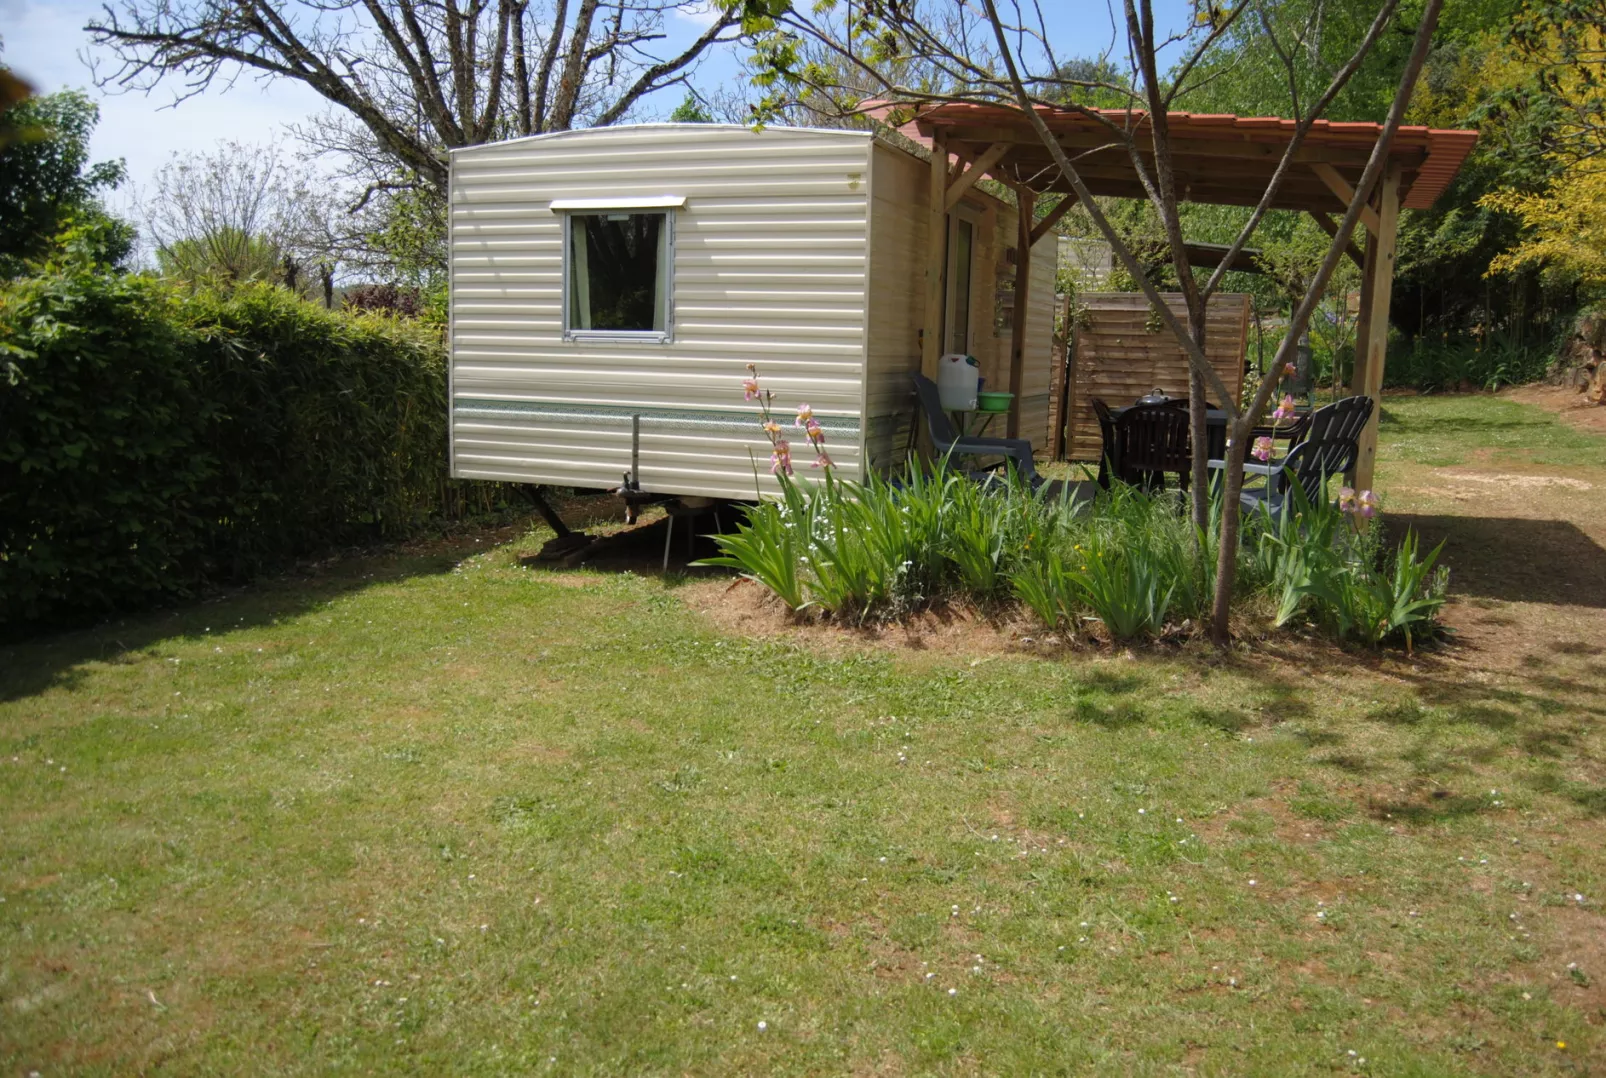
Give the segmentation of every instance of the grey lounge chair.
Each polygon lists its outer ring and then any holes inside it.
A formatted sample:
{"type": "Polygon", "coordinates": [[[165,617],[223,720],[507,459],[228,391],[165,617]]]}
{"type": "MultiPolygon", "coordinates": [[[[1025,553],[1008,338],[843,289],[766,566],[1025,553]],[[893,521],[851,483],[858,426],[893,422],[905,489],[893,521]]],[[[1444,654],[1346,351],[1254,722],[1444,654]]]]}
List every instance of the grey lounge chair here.
{"type": "Polygon", "coordinates": [[[1027,439],[964,436],[957,432],[946,412],[942,409],[937,385],[921,374],[915,372],[913,379],[919,402],[935,452],[941,458],[975,457],[979,458],[1000,457],[1034,488],[1045,482],[1035,469],[1031,444],[1027,439]]]}
{"type": "MultiPolygon", "coordinates": [[[[1288,490],[1289,476],[1310,497],[1321,497],[1327,478],[1345,473],[1354,467],[1358,453],[1358,439],[1372,413],[1374,402],[1370,397],[1359,395],[1342,399],[1311,413],[1305,436],[1281,461],[1265,464],[1250,462],[1242,465],[1246,473],[1267,477],[1264,487],[1241,492],[1240,503],[1245,512],[1254,512],[1264,503],[1273,515],[1280,512],[1288,490]]],[[[1210,468],[1225,469],[1227,461],[1209,460],[1210,468]]]]}

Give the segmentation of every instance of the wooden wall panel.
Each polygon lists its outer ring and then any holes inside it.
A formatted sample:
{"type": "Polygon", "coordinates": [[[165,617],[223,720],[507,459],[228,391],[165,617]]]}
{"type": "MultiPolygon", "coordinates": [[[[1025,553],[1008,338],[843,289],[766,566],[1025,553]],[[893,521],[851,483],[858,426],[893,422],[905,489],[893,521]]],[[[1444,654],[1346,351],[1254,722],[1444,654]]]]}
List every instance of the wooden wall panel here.
{"type": "MultiPolygon", "coordinates": [[[[1172,397],[1187,397],[1188,369],[1186,355],[1167,329],[1151,332],[1149,303],[1141,293],[1089,293],[1079,297],[1081,313],[1075,336],[1075,374],[1072,388],[1067,456],[1070,460],[1097,461],[1101,450],[1101,435],[1090,401],[1098,397],[1112,408],[1128,405],[1157,387],[1172,397]]],[[[1251,298],[1244,294],[1219,294],[1211,298],[1207,313],[1206,355],[1226,386],[1236,395],[1241,395],[1251,298]]],[[[1183,296],[1174,292],[1165,296],[1169,308],[1185,324],[1187,316],[1183,296]]]]}

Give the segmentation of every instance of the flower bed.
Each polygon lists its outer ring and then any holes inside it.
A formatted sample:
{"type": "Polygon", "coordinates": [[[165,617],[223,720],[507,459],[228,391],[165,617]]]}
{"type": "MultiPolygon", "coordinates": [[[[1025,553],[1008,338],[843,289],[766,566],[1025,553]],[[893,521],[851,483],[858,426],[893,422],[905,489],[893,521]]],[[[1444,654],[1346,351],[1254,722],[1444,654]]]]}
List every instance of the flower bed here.
{"type": "MultiPolygon", "coordinates": [[[[763,407],[762,421],[776,446],[773,468],[781,483],[781,497],[751,506],[734,534],[717,537],[722,554],[706,563],[732,567],[769,590],[793,613],[812,611],[854,623],[892,617],[942,601],[990,608],[1019,603],[1049,628],[1095,633],[1120,641],[1160,637],[1208,617],[1217,562],[1216,526],[1196,530],[1173,495],[1116,485],[1086,504],[1005,478],[981,484],[955,471],[912,464],[897,480],[873,476],[863,484],[835,477],[821,439],[814,444],[825,481],[808,485],[795,480],[772,412],[773,394],[757,387],[755,374],[746,389],[763,407]]],[[[1262,510],[1244,522],[1234,600],[1249,617],[1266,616],[1275,627],[1314,623],[1338,639],[1407,646],[1438,633],[1448,571],[1437,566],[1438,548],[1422,556],[1412,532],[1393,550],[1384,548],[1381,527],[1361,521],[1379,511],[1375,495],[1343,489],[1335,502],[1306,500],[1296,486],[1278,515],[1262,510]]]]}

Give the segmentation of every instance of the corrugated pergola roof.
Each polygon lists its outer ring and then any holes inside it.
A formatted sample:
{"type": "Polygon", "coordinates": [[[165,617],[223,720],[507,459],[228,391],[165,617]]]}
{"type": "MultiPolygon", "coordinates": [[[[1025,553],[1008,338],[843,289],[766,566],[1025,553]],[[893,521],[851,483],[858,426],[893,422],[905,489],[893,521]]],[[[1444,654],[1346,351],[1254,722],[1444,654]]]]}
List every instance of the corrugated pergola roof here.
{"type": "MultiPolygon", "coordinates": [[[[1168,114],[1177,184],[1186,201],[1231,205],[1257,205],[1297,126],[1295,121],[1282,118],[1172,112],[1168,114]]],[[[988,104],[953,103],[917,107],[914,119],[899,128],[902,133],[928,146],[940,131],[949,152],[974,161],[1007,145],[987,173],[1041,192],[1069,189],[1026,116],[1014,109],[988,104]]],[[[1314,121],[1274,202],[1275,208],[1340,214],[1346,206],[1334,189],[1335,178],[1353,187],[1382,130],[1381,123],[1314,121]]],[[[1099,117],[1039,105],[1038,110],[1094,195],[1146,198],[1129,156],[1099,117]]],[[[1478,138],[1478,131],[1401,126],[1391,143],[1389,158],[1401,171],[1401,204],[1404,208],[1427,209],[1449,185],[1478,138]]],[[[1144,136],[1136,140],[1147,167],[1152,165],[1152,149],[1146,135],[1147,115],[1140,111],[1100,110],[1101,118],[1144,136]]]]}

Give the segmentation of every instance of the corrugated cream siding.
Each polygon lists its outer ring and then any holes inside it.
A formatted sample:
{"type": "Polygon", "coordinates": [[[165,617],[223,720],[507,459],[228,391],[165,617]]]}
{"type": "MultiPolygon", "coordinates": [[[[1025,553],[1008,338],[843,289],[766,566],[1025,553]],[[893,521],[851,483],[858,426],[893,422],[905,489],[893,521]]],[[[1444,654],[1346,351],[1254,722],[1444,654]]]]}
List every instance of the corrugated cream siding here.
{"type": "MultiPolygon", "coordinates": [[[[807,401],[826,426],[830,451],[845,475],[861,474],[870,137],[860,132],[690,124],[648,124],[567,132],[463,149],[453,153],[450,227],[453,475],[591,487],[617,486],[631,465],[631,414],[641,415],[640,482],[650,492],[751,498],[755,457],[767,488],[769,447],[740,388],[750,361],[787,415],[807,401]],[[561,226],[552,199],[683,195],[687,204],[674,213],[673,340],[666,344],[563,341],[561,226]]],[[[799,474],[810,473],[806,441],[793,438],[799,474]]]]}
{"type": "Polygon", "coordinates": [[[924,313],[926,233],[929,198],[928,163],[882,143],[876,143],[872,155],[871,243],[868,338],[866,368],[866,453],[871,467],[885,472],[902,464],[909,451],[913,401],[912,373],[920,369],[921,349],[919,335],[924,313]]]}

